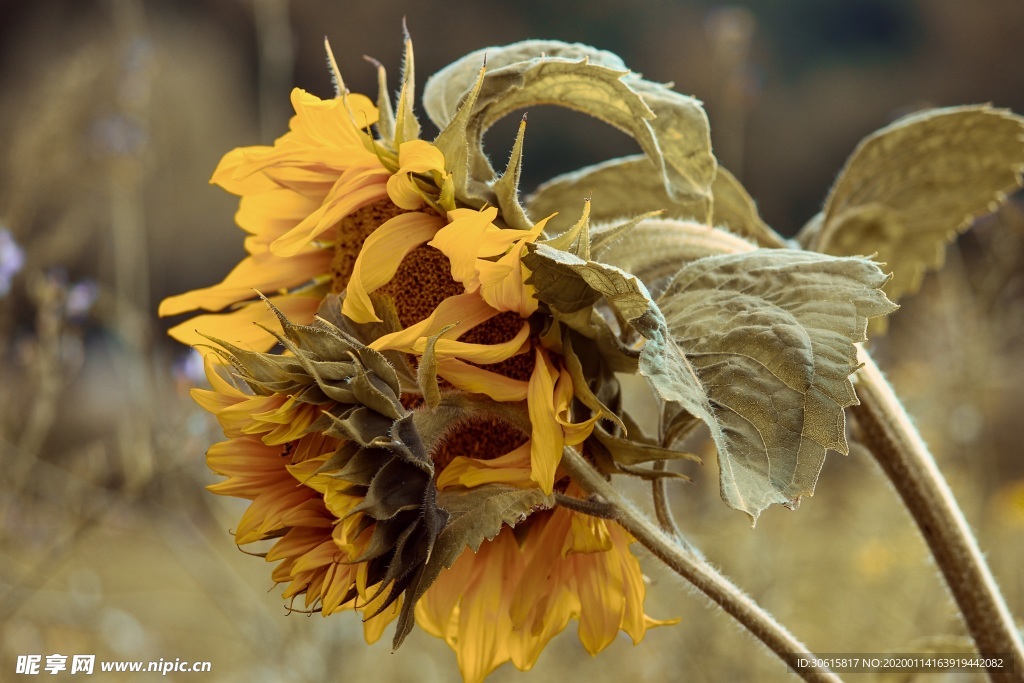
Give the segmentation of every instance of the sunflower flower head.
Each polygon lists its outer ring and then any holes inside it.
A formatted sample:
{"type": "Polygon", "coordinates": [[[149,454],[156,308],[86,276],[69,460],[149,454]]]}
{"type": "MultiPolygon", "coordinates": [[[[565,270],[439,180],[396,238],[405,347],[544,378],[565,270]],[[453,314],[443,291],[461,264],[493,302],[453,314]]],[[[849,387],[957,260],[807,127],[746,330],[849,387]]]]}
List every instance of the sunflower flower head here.
{"type": "MultiPolygon", "coordinates": [[[[241,197],[237,216],[248,255],[221,283],[164,300],[161,315],[207,310],[171,329],[173,338],[204,347],[211,389],[194,390],[196,402],[218,417],[227,439],[208,450],[209,467],[228,478],[210,490],[252,500],[235,533],[238,544],[275,539],[267,555],[286,598],[325,615],[350,608],[362,611],[369,642],[396,618],[395,648],[416,624],[452,646],[466,681],[480,681],[504,661],[529,670],[551,638],[576,619],[582,644],[595,655],[623,631],[638,643],[657,622],[644,614],[645,586],[629,533],[616,523],[558,504],[588,498],[564,467],[563,456],[581,457],[603,474],[687,478],[646,463],[696,457],[672,447],[675,438],[701,420],[709,425],[721,453],[756,430],[735,423],[707,396],[704,385],[729,388],[742,360],[718,360],[712,348],[692,363],[677,345],[680,337],[712,346],[718,337],[688,326],[738,309],[728,292],[757,290],[740,277],[758,251],[752,242],[712,227],[712,185],[717,169],[700,103],[628,72],[616,56],[581,45],[534,41],[470,54],[430,78],[424,92],[425,109],[441,132],[433,141],[422,140],[414,111],[413,53],[409,39],[397,108],[392,108],[383,66],[377,102],[347,91],[334,66],[338,94],[328,101],[295,89],[290,129],[271,146],[236,149],[224,156],[211,181],[241,197]],[[482,136],[494,122],[523,107],[554,103],[589,113],[633,135],[645,153],[551,180],[524,203],[517,191],[527,124],[524,116],[507,165],[499,175],[483,152],[482,136]],[[697,268],[674,274],[661,254],[624,249],[625,236],[640,229],[657,236],[667,223],[654,218],[667,210],[673,230],[697,268]],[[624,400],[618,376],[643,374],[664,411],[660,434],[646,435],[624,400]]],[[[847,300],[852,338],[863,320],[886,310],[881,274],[865,265],[856,291],[832,287],[830,296],[847,300]]],[[[802,256],[773,270],[791,268],[793,281],[827,266],[802,256]]],[[[835,394],[854,366],[820,369],[835,394]]],[[[746,490],[737,489],[734,507],[759,512],[746,490]]],[[[767,473],[756,458],[740,463],[765,480],[767,473]]],[[[832,433],[811,436],[825,447],[837,444],[832,433]]],[[[780,406],[790,397],[779,388],[773,400],[780,406]]],[[[799,499],[794,489],[772,503],[799,499]]],[[[678,270],[679,249],[667,260],[678,270]]]]}

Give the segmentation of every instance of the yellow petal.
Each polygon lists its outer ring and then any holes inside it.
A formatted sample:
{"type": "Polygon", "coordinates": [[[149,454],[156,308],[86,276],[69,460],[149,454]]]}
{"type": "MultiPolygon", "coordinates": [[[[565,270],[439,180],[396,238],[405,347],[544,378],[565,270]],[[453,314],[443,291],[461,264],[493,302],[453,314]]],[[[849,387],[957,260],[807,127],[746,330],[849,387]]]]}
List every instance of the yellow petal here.
{"type": "Polygon", "coordinates": [[[608,525],[604,520],[580,514],[573,514],[571,532],[568,539],[569,543],[565,553],[566,555],[574,553],[590,553],[611,551],[613,547],[608,525]]]}
{"type": "Polygon", "coordinates": [[[554,401],[556,420],[562,428],[566,444],[572,446],[580,444],[592,433],[594,425],[601,416],[599,412],[581,423],[571,423],[569,416],[569,411],[573,398],[573,387],[571,375],[565,368],[561,368],[555,389],[554,401]]]}
{"type": "Polygon", "coordinates": [[[235,148],[223,156],[211,178],[210,183],[219,185],[232,194],[243,195],[271,191],[280,187],[263,174],[249,172],[247,167],[253,155],[270,154],[273,148],[262,146],[245,147],[235,148]]]}
{"type": "Polygon", "coordinates": [[[387,193],[392,202],[400,208],[407,210],[416,210],[424,206],[426,202],[415,180],[407,174],[397,174],[390,177],[387,182],[387,193]]]}
{"type": "Polygon", "coordinates": [[[457,611],[462,592],[472,573],[475,559],[472,553],[463,552],[450,569],[442,570],[437,579],[430,587],[416,606],[416,620],[420,627],[432,635],[445,639],[450,645],[454,642],[458,627],[457,611]]]}
{"type": "MultiPolygon", "coordinates": [[[[399,615],[403,598],[401,597],[386,609],[372,618],[363,621],[364,637],[367,644],[372,644],[379,640],[387,626],[399,615]]],[[[375,613],[389,596],[389,590],[385,590],[373,600],[366,604],[362,609],[364,617],[375,613]]]]}
{"type": "Polygon", "coordinates": [[[317,209],[330,189],[332,183],[323,188],[323,193],[315,198],[308,197],[293,190],[275,185],[268,191],[246,193],[240,200],[238,210],[235,215],[235,220],[239,227],[258,238],[264,244],[269,244],[296,226],[306,217],[317,209]]]}
{"type": "Polygon", "coordinates": [[[431,238],[440,226],[440,219],[433,215],[417,212],[401,214],[390,219],[373,231],[365,241],[353,267],[342,309],[343,314],[358,323],[379,322],[380,318],[375,314],[369,294],[387,283],[393,278],[405,256],[414,249],[431,238]]]}
{"type": "Polygon", "coordinates": [[[289,123],[292,133],[303,142],[321,145],[327,147],[343,148],[348,146],[362,147],[361,133],[369,126],[377,121],[378,112],[370,99],[360,94],[346,94],[344,98],[335,98],[324,100],[299,88],[293,88],[291,95],[291,101],[296,114],[289,123]]]}
{"type": "MultiPolygon", "coordinates": [[[[278,342],[271,334],[258,327],[256,322],[275,330],[279,325],[277,317],[263,301],[255,301],[229,313],[201,315],[190,319],[170,329],[168,334],[185,345],[210,344],[203,334],[230,342],[245,348],[262,352],[270,349],[278,342]]],[[[319,296],[287,295],[268,298],[293,323],[302,325],[311,323],[322,300],[319,296]]]]}
{"type": "Polygon", "coordinates": [[[471,487],[492,483],[501,483],[524,487],[533,487],[530,477],[530,444],[526,443],[510,452],[494,459],[484,460],[462,456],[455,457],[444,469],[439,476],[436,484],[439,489],[456,485],[471,487]]]}
{"type": "Polygon", "coordinates": [[[497,401],[510,402],[526,400],[527,396],[528,382],[514,379],[505,376],[452,358],[440,358],[438,362],[438,374],[458,389],[473,393],[482,393],[497,401]]]}
{"type": "Polygon", "coordinates": [[[425,202],[415,181],[410,175],[429,173],[441,178],[445,176],[445,160],[440,150],[428,142],[420,140],[411,140],[401,144],[399,150],[399,170],[388,181],[388,194],[392,201],[401,208],[411,210],[419,209],[425,202]]]}
{"type": "Polygon", "coordinates": [[[474,571],[464,590],[460,604],[458,634],[456,644],[457,660],[465,683],[481,683],[488,674],[510,658],[507,639],[508,621],[507,611],[512,591],[506,587],[506,577],[515,576],[522,562],[517,545],[510,534],[500,535],[491,542],[482,544],[474,562],[474,571]],[[495,571],[494,567],[500,567],[502,571],[495,571]]]}
{"type": "Polygon", "coordinates": [[[416,343],[420,344],[420,354],[425,350],[426,340],[435,335],[449,325],[456,325],[442,336],[449,339],[457,338],[469,330],[499,314],[475,293],[464,293],[445,298],[427,318],[402,330],[382,336],[369,345],[377,351],[396,350],[414,354],[416,343]]]}
{"type": "Polygon", "coordinates": [[[384,167],[368,168],[353,167],[345,171],[325,199],[323,205],[286,233],[271,243],[270,248],[273,253],[279,256],[293,256],[298,253],[320,234],[333,227],[347,215],[365,206],[386,196],[386,181],[390,175],[384,167]]]}
{"type": "MultiPolygon", "coordinates": [[[[579,602],[573,592],[572,565],[562,557],[561,548],[569,532],[571,513],[563,508],[556,508],[550,515],[539,517],[530,528],[523,550],[525,557],[525,567],[509,608],[513,630],[537,634],[549,624],[549,614],[564,628],[570,618],[579,615],[579,602]],[[548,608],[557,603],[562,610],[556,614],[548,608]],[[566,595],[572,599],[566,601],[566,595]]],[[[531,645],[524,643],[525,652],[521,653],[526,659],[535,658],[544,642],[536,642],[531,645]]]]}
{"type": "Polygon", "coordinates": [[[621,625],[626,608],[625,579],[619,560],[615,552],[598,552],[584,555],[574,555],[575,573],[581,606],[579,625],[579,638],[589,654],[595,655],[609,645],[615,638],[621,625]]]}
{"type": "Polygon", "coordinates": [[[501,232],[492,224],[497,215],[497,208],[492,207],[479,211],[465,209],[457,209],[448,213],[449,224],[437,232],[430,245],[438,249],[447,256],[451,263],[451,273],[454,280],[463,284],[467,291],[475,291],[479,285],[476,273],[476,261],[478,256],[487,255],[481,253],[481,246],[488,231],[501,232]]]}
{"type": "Polygon", "coordinates": [[[532,427],[531,440],[531,477],[546,494],[550,494],[553,489],[555,472],[560,461],[564,442],[562,429],[557,421],[553,402],[554,384],[557,372],[544,350],[537,346],[535,365],[529,381],[528,394],[528,410],[532,427]]]}
{"type": "Polygon", "coordinates": [[[569,532],[571,513],[563,508],[556,508],[550,515],[538,517],[533,523],[524,545],[525,566],[510,604],[510,615],[513,626],[513,638],[510,647],[513,661],[519,668],[530,668],[548,641],[565,627],[570,619],[579,616],[579,601],[574,589],[575,580],[572,574],[572,563],[563,559],[559,550],[569,532]]]}
{"type": "Polygon", "coordinates": [[[442,173],[445,169],[445,159],[439,148],[423,140],[411,140],[401,144],[399,150],[400,173],[424,173],[438,171],[442,173]]]}
{"type": "Polygon", "coordinates": [[[219,284],[166,298],[160,303],[159,316],[168,316],[199,308],[211,311],[218,311],[229,305],[252,298],[254,290],[268,293],[297,286],[310,280],[312,275],[329,272],[332,255],[330,251],[317,249],[288,258],[281,258],[267,252],[244,258],[219,284]]]}
{"type": "MultiPolygon", "coordinates": [[[[480,364],[491,364],[503,361],[523,351],[529,345],[530,325],[525,321],[516,336],[506,342],[495,344],[481,344],[464,342],[451,339],[439,338],[435,344],[435,352],[439,358],[448,357],[456,358],[480,364]]],[[[413,347],[414,352],[421,355],[425,351],[427,339],[419,339],[413,347]]]]}
{"type": "Polygon", "coordinates": [[[481,296],[493,307],[500,311],[515,311],[525,318],[530,316],[537,310],[539,303],[534,294],[536,290],[534,286],[525,284],[525,280],[529,277],[529,271],[521,262],[521,246],[515,245],[508,253],[496,262],[477,259],[477,270],[479,275],[481,296]]]}

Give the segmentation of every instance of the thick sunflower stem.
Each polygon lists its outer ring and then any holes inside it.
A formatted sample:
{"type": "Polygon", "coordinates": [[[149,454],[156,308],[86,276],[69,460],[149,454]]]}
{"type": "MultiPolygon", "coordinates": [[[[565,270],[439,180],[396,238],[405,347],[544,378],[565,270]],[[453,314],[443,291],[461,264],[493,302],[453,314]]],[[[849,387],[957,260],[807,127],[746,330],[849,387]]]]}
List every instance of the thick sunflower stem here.
{"type": "Polygon", "coordinates": [[[936,561],[962,614],[968,630],[981,654],[1013,657],[1015,674],[988,673],[995,680],[1024,680],[1024,647],[1009,610],[989,569],[974,537],[947,483],[938,469],[932,456],[889,384],[869,354],[861,348],[860,360],[863,364],[857,375],[857,390],[861,405],[853,407],[853,413],[863,432],[862,439],[895,487],[918,526],[936,561]]]}
{"type": "MultiPolygon", "coordinates": [[[[589,494],[601,498],[615,509],[615,520],[661,561],[721,607],[785,662],[791,665],[796,654],[810,652],[807,648],[762,608],[717,570],[699,556],[683,548],[621,495],[575,449],[566,447],[563,451],[562,463],[576,484],[589,494]]],[[[817,683],[842,681],[837,675],[824,668],[800,668],[795,670],[804,680],[817,683]]]]}

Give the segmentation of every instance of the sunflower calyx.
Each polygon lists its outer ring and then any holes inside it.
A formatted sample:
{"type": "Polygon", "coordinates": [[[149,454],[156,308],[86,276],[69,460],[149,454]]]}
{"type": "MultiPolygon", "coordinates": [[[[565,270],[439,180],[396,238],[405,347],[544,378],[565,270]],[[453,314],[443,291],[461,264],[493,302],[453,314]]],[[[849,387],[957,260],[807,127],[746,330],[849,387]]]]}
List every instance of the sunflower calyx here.
{"type": "Polygon", "coordinates": [[[434,545],[434,552],[426,563],[420,567],[415,582],[408,592],[399,617],[393,644],[396,650],[414,626],[413,611],[415,604],[444,569],[449,569],[467,548],[476,554],[484,541],[493,540],[504,526],[514,527],[534,512],[554,508],[556,498],[537,489],[526,489],[495,484],[472,488],[458,487],[446,488],[438,493],[438,504],[446,510],[449,516],[434,545]]]}
{"type": "Polygon", "coordinates": [[[257,395],[288,395],[298,402],[317,405],[323,413],[305,431],[319,432],[340,444],[315,472],[341,483],[345,494],[362,500],[348,511],[347,517],[362,515],[361,525],[373,533],[360,555],[346,558],[349,563],[366,563],[368,585],[379,585],[378,594],[388,591],[374,615],[390,607],[406,590],[414,590],[449,514],[437,505],[434,466],[413,421],[414,413],[402,405],[399,377],[385,357],[321,318],[310,326],[295,325],[276,310],[283,332],[271,331],[289,353],[279,355],[247,351],[229,343],[214,339],[237,376],[257,395]]]}

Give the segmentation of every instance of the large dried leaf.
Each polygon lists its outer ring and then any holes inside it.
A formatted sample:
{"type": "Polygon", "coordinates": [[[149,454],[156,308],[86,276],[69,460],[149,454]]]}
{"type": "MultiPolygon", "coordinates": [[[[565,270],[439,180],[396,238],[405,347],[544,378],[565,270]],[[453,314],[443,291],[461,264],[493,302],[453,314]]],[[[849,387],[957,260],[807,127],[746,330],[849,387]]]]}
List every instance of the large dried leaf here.
{"type": "Polygon", "coordinates": [[[719,226],[765,247],[785,247],[785,241],[761,219],[753,200],[735,177],[720,166],[711,185],[712,202],[708,204],[703,196],[686,196],[674,199],[665,191],[659,170],[644,155],[634,155],[594,165],[553,178],[540,186],[527,200],[527,208],[533,216],[548,216],[555,212],[559,214],[547,224],[556,230],[565,226],[583,197],[592,196],[591,218],[596,224],[617,221],[653,211],[661,211],[664,218],[676,219],[719,226]]]}
{"type": "Polygon", "coordinates": [[[660,300],[672,337],[693,365],[712,406],[711,420],[694,412],[708,423],[719,450],[722,498],[732,507],[746,512],[755,520],[761,511],[775,502],[794,507],[803,496],[812,494],[827,449],[847,453],[844,431],[844,408],[857,402],[849,376],[857,367],[855,342],[865,341],[867,319],[891,312],[895,307],[880,290],[887,278],[873,262],[857,258],[840,258],[792,250],[760,250],[754,252],[706,257],[684,266],[660,300]]]}
{"type": "Polygon", "coordinates": [[[447,66],[429,78],[424,87],[423,104],[429,118],[440,130],[449,125],[454,118],[466,94],[474,85],[481,67],[485,64],[492,70],[520,62],[528,61],[541,55],[578,61],[585,58],[592,63],[621,71],[628,69],[616,54],[578,43],[570,44],[559,41],[543,40],[530,40],[503,46],[494,46],[474,51],[447,66]]]}
{"type": "MultiPolygon", "coordinates": [[[[657,291],[658,283],[667,284],[667,279],[675,275],[682,264],[712,255],[747,252],[756,249],[755,245],[729,232],[697,223],[675,220],[649,219],[640,223],[629,233],[628,237],[593,248],[592,258],[617,267],[640,277],[653,291],[657,291]]],[[[595,244],[600,236],[595,235],[595,244]]]]}
{"type": "Polygon", "coordinates": [[[437,507],[447,512],[447,521],[436,538],[430,557],[417,577],[413,580],[402,607],[394,639],[394,648],[399,647],[414,625],[413,613],[415,605],[444,568],[450,568],[461,554],[468,548],[475,554],[485,540],[492,540],[505,525],[513,527],[535,511],[552,508],[555,504],[553,495],[546,495],[538,489],[524,489],[494,484],[472,488],[447,488],[438,492],[436,501],[437,507]]]}
{"type": "MultiPolygon", "coordinates": [[[[706,113],[698,100],[675,91],[668,87],[633,76],[626,79],[630,87],[641,94],[645,102],[655,113],[656,117],[650,125],[661,148],[665,178],[665,189],[674,201],[695,200],[701,203],[709,212],[711,207],[711,186],[717,173],[717,161],[711,152],[710,128],[706,113]]],[[[659,161],[648,153],[653,162],[659,161]]]]}
{"type": "Polygon", "coordinates": [[[711,152],[708,121],[698,101],[628,72],[616,56],[584,46],[548,41],[528,41],[501,48],[490,48],[469,55],[442,70],[428,82],[424,100],[430,116],[443,130],[435,142],[448,159],[452,159],[456,190],[471,203],[494,199],[479,188],[493,181],[495,173],[483,153],[482,137],[490,126],[513,111],[535,105],[556,105],[591,115],[626,132],[636,140],[655,175],[654,183],[675,202],[696,202],[702,214],[707,215],[716,162],[711,152]],[[480,71],[486,55],[487,68],[480,71]]]}
{"type": "Polygon", "coordinates": [[[1024,117],[983,105],[931,110],[908,116],[864,139],[852,154],[829,195],[820,221],[812,221],[801,235],[803,247],[835,255],[874,254],[894,272],[886,291],[894,300],[919,289],[924,272],[942,266],[945,247],[978,216],[991,211],[1021,184],[1020,172],[1024,164],[1024,117]]]}
{"type": "Polygon", "coordinates": [[[582,200],[591,197],[591,219],[596,223],[604,223],[626,219],[652,211],[664,211],[666,217],[687,219],[703,223],[708,221],[710,214],[705,196],[683,197],[677,200],[671,199],[665,189],[661,169],[645,155],[632,155],[597,164],[555,177],[539,186],[527,199],[527,208],[531,216],[536,218],[558,213],[548,224],[548,229],[556,232],[570,223],[582,200]]]}

